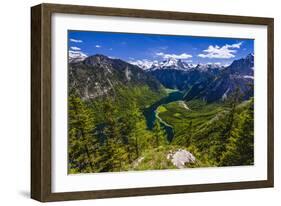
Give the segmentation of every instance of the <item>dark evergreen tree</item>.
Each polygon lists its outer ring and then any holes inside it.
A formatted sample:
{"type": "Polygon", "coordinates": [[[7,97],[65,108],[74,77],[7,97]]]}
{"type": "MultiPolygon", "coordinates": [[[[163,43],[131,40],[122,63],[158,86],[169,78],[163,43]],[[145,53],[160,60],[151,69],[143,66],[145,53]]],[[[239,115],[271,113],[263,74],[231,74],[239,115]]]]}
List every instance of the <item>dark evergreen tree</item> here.
{"type": "Polygon", "coordinates": [[[220,164],[223,166],[247,165],[250,165],[254,163],[254,108],[253,99],[252,99],[246,111],[243,112],[239,115],[238,122],[239,123],[232,135],[226,147],[226,152],[223,153],[220,164]]]}
{"type": "Polygon", "coordinates": [[[167,137],[166,133],[163,128],[162,128],[160,123],[159,120],[156,120],[155,123],[153,130],[153,134],[154,136],[152,144],[155,146],[153,147],[160,147],[158,146],[163,145],[167,144],[167,140],[166,135],[167,137]]]}
{"type": "Polygon", "coordinates": [[[95,156],[95,152],[94,152],[97,147],[98,142],[96,138],[95,138],[93,134],[94,126],[94,120],[91,116],[91,112],[79,97],[73,93],[69,94],[68,107],[68,119],[69,121],[68,126],[69,150],[68,148],[69,160],[69,168],[71,173],[82,172],[94,172],[95,170],[94,160],[95,156]]]}
{"type": "Polygon", "coordinates": [[[229,108],[229,112],[226,115],[224,119],[223,117],[223,122],[219,136],[219,140],[215,150],[216,150],[216,160],[219,164],[222,155],[226,150],[226,146],[232,135],[235,135],[232,133],[235,133],[235,128],[234,121],[236,113],[236,109],[237,105],[241,102],[241,94],[239,88],[237,88],[234,93],[230,95],[230,96],[226,102],[226,104],[229,108]]]}
{"type": "Polygon", "coordinates": [[[103,166],[102,171],[119,171],[122,169],[124,164],[126,164],[127,157],[126,150],[121,134],[121,128],[119,122],[119,120],[117,114],[118,110],[115,106],[114,101],[108,99],[108,100],[104,102],[104,106],[103,110],[105,119],[104,118],[105,130],[104,128],[105,139],[102,146],[103,150],[102,155],[103,162],[103,166]]]}

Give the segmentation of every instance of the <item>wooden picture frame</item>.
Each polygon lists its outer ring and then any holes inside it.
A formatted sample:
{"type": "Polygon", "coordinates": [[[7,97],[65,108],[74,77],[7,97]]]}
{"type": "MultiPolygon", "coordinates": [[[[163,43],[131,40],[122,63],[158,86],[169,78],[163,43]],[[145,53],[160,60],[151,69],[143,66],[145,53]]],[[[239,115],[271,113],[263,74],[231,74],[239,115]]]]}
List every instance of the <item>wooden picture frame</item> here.
{"type": "Polygon", "coordinates": [[[104,198],[134,196],[198,192],[228,190],[259,188],[273,187],[274,181],[274,110],[273,65],[274,53],[273,55],[274,22],[273,18],[250,17],[192,13],[161,11],[144,10],[113,8],[69,5],[46,4],[41,4],[31,8],[31,198],[35,199],[42,202],[104,198]],[[52,96],[51,91],[51,27],[52,29],[51,16],[55,13],[60,13],[84,15],[91,15],[108,16],[146,18],[189,21],[198,22],[209,22],[232,23],[256,25],[262,25],[267,26],[267,53],[268,97],[267,101],[268,105],[267,109],[268,115],[267,124],[268,128],[267,133],[267,179],[259,181],[249,181],[224,183],[187,185],[175,186],[175,185],[156,187],[125,189],[118,189],[87,191],[71,192],[53,193],[51,189],[52,182],[51,153],[51,124],[52,118],[51,109],[51,100],[52,96]]]}

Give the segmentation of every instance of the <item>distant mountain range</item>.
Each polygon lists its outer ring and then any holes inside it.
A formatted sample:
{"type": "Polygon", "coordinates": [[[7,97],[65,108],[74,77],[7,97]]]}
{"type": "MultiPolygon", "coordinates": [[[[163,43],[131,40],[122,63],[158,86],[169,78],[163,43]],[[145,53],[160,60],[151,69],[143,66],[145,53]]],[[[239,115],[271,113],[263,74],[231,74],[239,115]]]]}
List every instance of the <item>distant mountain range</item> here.
{"type": "Polygon", "coordinates": [[[238,89],[242,99],[247,99],[253,95],[254,73],[254,54],[249,54],[244,58],[237,60],[233,61],[233,63],[229,66],[217,73],[207,72],[210,74],[208,79],[201,81],[200,79],[186,91],[184,99],[189,100],[197,98],[205,99],[208,102],[212,102],[214,101],[227,99],[229,95],[238,89]]]}
{"type": "Polygon", "coordinates": [[[163,86],[172,89],[177,89],[185,93],[184,99],[189,100],[199,98],[203,99],[209,102],[217,101],[225,99],[238,88],[244,99],[246,99],[253,95],[254,71],[254,54],[249,54],[244,58],[234,61],[230,66],[222,66],[219,64],[198,64],[196,65],[185,62],[179,59],[170,58],[161,62],[155,61],[142,61],[128,62],[118,59],[113,59],[103,55],[96,55],[88,57],[73,54],[69,56],[69,88],[74,89],[79,93],[81,97],[85,99],[94,98],[105,95],[110,95],[114,90],[115,86],[120,85],[133,86],[142,85],[146,85],[153,90],[157,90],[163,86]]]}
{"type": "Polygon", "coordinates": [[[169,58],[162,61],[154,61],[144,60],[130,61],[128,62],[139,67],[147,71],[166,70],[170,69],[182,71],[187,71],[196,69],[199,70],[205,71],[209,69],[211,69],[216,68],[221,69],[225,67],[223,66],[218,63],[198,64],[192,64],[184,61],[180,59],[173,58],[169,58]]]}

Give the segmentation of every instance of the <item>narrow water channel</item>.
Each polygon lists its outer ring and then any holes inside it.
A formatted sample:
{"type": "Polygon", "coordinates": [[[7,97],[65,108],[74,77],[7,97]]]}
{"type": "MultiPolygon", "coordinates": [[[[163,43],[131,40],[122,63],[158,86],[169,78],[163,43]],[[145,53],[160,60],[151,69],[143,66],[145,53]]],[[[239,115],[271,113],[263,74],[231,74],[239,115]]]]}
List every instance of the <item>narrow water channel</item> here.
{"type": "MultiPolygon", "coordinates": [[[[183,93],[179,91],[175,91],[168,94],[169,95],[165,97],[156,102],[149,107],[145,109],[143,113],[146,119],[147,128],[151,130],[152,130],[155,123],[157,117],[156,112],[157,108],[162,105],[165,104],[172,103],[170,102],[178,101],[183,99],[183,93]]],[[[171,142],[174,136],[174,134],[173,127],[169,125],[162,121],[160,121],[161,126],[165,129],[167,135],[167,139],[170,143],[171,142]]]]}

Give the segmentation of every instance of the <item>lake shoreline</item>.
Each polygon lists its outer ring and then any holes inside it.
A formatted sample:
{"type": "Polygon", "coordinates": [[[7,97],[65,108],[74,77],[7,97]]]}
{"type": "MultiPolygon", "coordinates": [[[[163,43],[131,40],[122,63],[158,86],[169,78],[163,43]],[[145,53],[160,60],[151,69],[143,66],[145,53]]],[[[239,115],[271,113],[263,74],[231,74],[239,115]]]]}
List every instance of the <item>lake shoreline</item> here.
{"type": "Polygon", "coordinates": [[[156,120],[158,119],[160,123],[160,125],[164,128],[167,135],[167,139],[170,143],[174,137],[174,134],[173,127],[163,120],[162,120],[157,111],[158,108],[162,105],[177,101],[182,100],[184,95],[183,94],[181,91],[175,90],[174,91],[168,92],[167,96],[161,99],[153,104],[149,107],[145,109],[143,113],[146,119],[147,128],[150,130],[152,130],[154,126],[156,120]]]}

